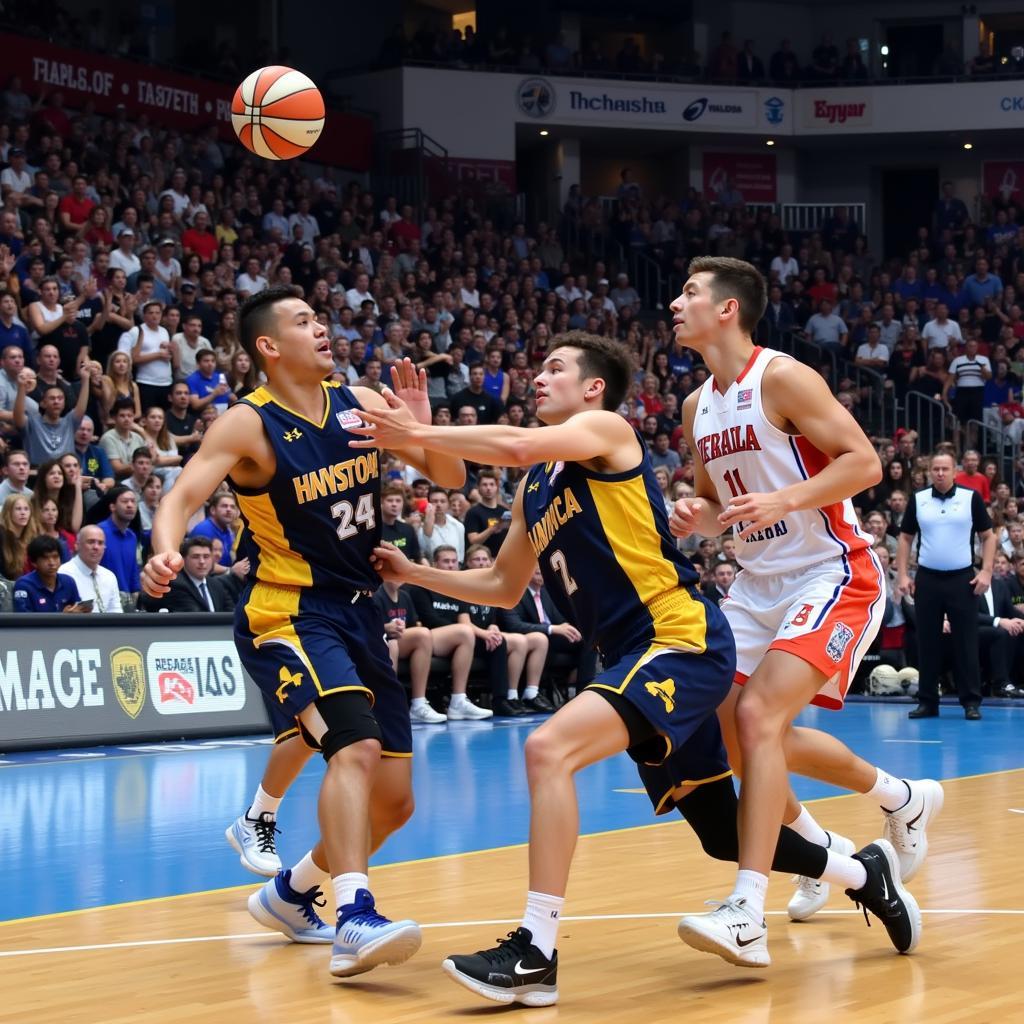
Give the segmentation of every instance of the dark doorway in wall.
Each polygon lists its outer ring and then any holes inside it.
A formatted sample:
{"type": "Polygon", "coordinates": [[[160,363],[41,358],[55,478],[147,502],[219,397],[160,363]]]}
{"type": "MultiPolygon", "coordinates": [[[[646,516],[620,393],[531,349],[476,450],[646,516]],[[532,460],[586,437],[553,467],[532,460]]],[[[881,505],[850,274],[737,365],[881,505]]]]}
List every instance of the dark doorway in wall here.
{"type": "Polygon", "coordinates": [[[884,256],[905,256],[912,245],[919,227],[926,226],[931,229],[932,213],[939,191],[939,181],[940,175],[938,167],[891,168],[882,170],[882,189],[884,248],[884,256]]]}

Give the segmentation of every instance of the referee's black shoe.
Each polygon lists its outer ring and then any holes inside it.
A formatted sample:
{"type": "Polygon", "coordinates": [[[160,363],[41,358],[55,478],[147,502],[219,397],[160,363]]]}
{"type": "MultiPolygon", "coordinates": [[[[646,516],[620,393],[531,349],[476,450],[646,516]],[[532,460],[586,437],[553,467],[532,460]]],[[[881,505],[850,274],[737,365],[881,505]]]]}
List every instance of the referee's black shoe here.
{"type": "Polygon", "coordinates": [[[525,709],[520,705],[518,701],[513,702],[507,698],[498,698],[492,702],[492,708],[495,716],[502,717],[519,717],[527,713],[525,709]]]}
{"type": "Polygon", "coordinates": [[[442,968],[456,982],[486,998],[501,1003],[519,1002],[527,1006],[551,1006],[557,1001],[557,950],[548,958],[533,944],[530,930],[520,927],[499,941],[496,947],[469,955],[454,955],[443,960],[442,968]]]}
{"type": "Polygon", "coordinates": [[[967,705],[964,710],[965,720],[981,720],[982,716],[979,707],[976,705],[967,705]]]}
{"type": "Polygon", "coordinates": [[[917,707],[908,713],[908,719],[917,719],[935,717],[939,716],[939,708],[919,703],[917,707]]]}
{"type": "Polygon", "coordinates": [[[896,950],[904,954],[912,952],[919,942],[922,926],[922,916],[916,900],[903,885],[899,860],[896,850],[887,840],[879,839],[852,856],[864,865],[868,879],[860,890],[847,889],[846,894],[862,909],[870,927],[869,911],[882,922],[896,950]]]}
{"type": "Polygon", "coordinates": [[[556,710],[553,704],[547,699],[543,693],[539,692],[534,698],[526,699],[522,702],[527,712],[533,713],[552,714],[556,710]]]}

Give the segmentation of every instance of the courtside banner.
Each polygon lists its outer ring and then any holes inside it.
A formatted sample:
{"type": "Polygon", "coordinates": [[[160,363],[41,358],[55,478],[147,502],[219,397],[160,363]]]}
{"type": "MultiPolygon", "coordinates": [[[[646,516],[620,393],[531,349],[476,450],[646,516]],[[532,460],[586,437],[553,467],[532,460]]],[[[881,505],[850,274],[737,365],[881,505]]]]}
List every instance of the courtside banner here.
{"type": "Polygon", "coordinates": [[[0,615],[0,751],[133,741],[266,732],[270,731],[260,692],[244,672],[232,642],[231,615],[0,615]]]}
{"type": "MultiPolygon", "coordinates": [[[[0,33],[0,47],[4,55],[4,75],[19,75],[29,96],[63,94],[65,104],[75,112],[90,100],[99,114],[112,115],[121,103],[130,118],[146,113],[154,123],[190,132],[214,123],[225,140],[236,141],[230,118],[230,103],[237,85],[177,73],[139,63],[50,44],[42,40],[0,33]]],[[[328,109],[325,130],[307,157],[312,161],[363,171],[370,169],[373,122],[367,117],[328,109]]]]}

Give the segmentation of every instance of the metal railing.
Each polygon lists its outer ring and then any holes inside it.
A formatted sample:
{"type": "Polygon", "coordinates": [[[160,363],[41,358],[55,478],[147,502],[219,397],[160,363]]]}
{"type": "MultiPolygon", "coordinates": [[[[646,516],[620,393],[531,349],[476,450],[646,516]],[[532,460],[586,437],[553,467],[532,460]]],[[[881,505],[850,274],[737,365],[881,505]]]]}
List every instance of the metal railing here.
{"type": "Polygon", "coordinates": [[[1015,441],[1013,436],[1001,426],[977,420],[969,420],[966,425],[969,439],[968,443],[975,447],[982,459],[993,459],[997,463],[1001,479],[1009,485],[1013,494],[1017,495],[1020,472],[1018,462],[1021,455],[1020,447],[1015,441]]]}
{"type": "Polygon", "coordinates": [[[644,309],[665,309],[667,291],[665,281],[660,264],[655,260],[641,251],[633,251],[629,258],[629,271],[632,283],[641,297],[644,309]]]}
{"type": "Polygon", "coordinates": [[[787,231],[810,232],[820,230],[838,209],[845,210],[851,223],[857,226],[862,233],[865,229],[866,203],[829,202],[827,203],[783,203],[780,207],[783,229],[787,231]]]}
{"type": "Polygon", "coordinates": [[[918,451],[924,453],[932,453],[940,443],[950,440],[952,430],[955,429],[955,420],[942,402],[923,393],[911,390],[905,396],[903,421],[902,425],[918,433],[918,451]]]}

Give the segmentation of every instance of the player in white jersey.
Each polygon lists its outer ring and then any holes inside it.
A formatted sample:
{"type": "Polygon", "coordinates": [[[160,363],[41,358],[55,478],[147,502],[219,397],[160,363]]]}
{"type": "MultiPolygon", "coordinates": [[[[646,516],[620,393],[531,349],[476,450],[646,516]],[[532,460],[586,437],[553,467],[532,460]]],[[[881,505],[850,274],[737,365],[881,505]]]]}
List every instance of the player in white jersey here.
{"type": "MultiPolygon", "coordinates": [[[[869,847],[883,867],[911,908],[906,953],[916,946],[921,916],[901,883],[917,870],[926,852],[925,825],[942,807],[942,788],[933,780],[907,781],[869,765],[828,733],[792,726],[793,719],[808,703],[839,710],[860,660],[880,628],[885,599],[882,575],[867,535],[859,529],[849,497],[879,481],[882,469],[871,443],[815,370],[777,352],[755,347],[750,337],[767,304],[764,278],[751,264],[728,258],[702,257],[692,261],[682,293],[672,304],[676,340],[700,353],[713,376],[683,404],[683,429],[695,457],[695,496],[676,503],[670,526],[674,534],[716,536],[733,527],[741,571],[722,606],[738,644],[736,685],[718,712],[733,768],[741,775],[739,872],[733,894],[712,914],[683,917],[678,929],[685,942],[740,965],[760,967],[770,964],[763,913],[767,879],[780,823],[836,852],[850,853],[854,844],[822,829],[788,789],[787,768],[871,796],[886,814],[886,838],[869,847]]],[[[794,920],[809,917],[828,900],[827,886],[804,879],[789,908],[794,920]]],[[[863,885],[858,861],[846,892],[856,900],[863,885]]]]}

